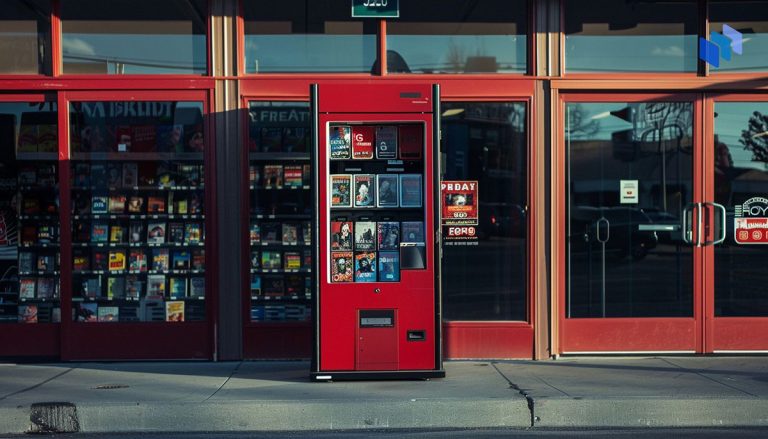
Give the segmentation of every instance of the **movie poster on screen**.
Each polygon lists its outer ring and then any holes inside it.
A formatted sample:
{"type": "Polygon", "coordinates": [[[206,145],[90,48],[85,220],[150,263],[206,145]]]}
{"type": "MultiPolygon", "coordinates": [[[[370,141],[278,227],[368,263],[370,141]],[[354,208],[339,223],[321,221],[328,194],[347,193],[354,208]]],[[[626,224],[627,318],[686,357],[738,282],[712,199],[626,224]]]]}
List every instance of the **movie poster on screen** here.
{"type": "Polygon", "coordinates": [[[441,205],[443,236],[443,241],[449,245],[476,245],[478,238],[479,209],[478,204],[478,181],[441,181],[441,205]]]}

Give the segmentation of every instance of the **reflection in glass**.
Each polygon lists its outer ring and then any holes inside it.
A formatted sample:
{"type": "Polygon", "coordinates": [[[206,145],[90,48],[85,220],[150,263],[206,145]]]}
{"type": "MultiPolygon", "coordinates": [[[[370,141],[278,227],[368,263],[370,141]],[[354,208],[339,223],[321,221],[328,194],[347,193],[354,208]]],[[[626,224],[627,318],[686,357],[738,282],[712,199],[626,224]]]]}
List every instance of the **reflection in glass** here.
{"type": "Polygon", "coordinates": [[[205,277],[204,142],[203,105],[198,102],[74,102],[70,105],[72,249],[72,303],[74,320],[80,322],[196,321],[205,319],[205,277]]]}
{"type": "Polygon", "coordinates": [[[22,1],[14,0],[4,2],[0,8],[0,61],[0,74],[51,74],[51,47],[50,30],[51,0],[30,0],[22,1]]]}
{"type": "Polygon", "coordinates": [[[60,273],[59,221],[57,109],[55,102],[37,103],[0,103],[0,323],[42,323],[61,322],[59,277],[60,273]]]}
{"type": "Polygon", "coordinates": [[[565,0],[565,63],[567,72],[693,72],[697,70],[698,2],[693,0],[669,2],[663,0],[638,2],[633,0],[565,0]]]}
{"type": "Polygon", "coordinates": [[[504,1],[421,0],[417,2],[401,2],[401,17],[387,22],[388,71],[394,73],[526,73],[527,48],[527,0],[504,1]]]}
{"type": "Polygon", "coordinates": [[[310,116],[308,102],[249,102],[249,186],[250,214],[249,229],[250,251],[250,322],[288,321],[308,321],[311,317],[313,246],[312,230],[313,206],[311,201],[310,136],[310,116]]]}
{"type": "Polygon", "coordinates": [[[478,180],[479,204],[478,246],[453,246],[443,243],[442,286],[444,302],[444,317],[448,320],[527,320],[526,288],[527,284],[527,157],[526,108],[524,103],[475,103],[452,102],[443,104],[442,126],[443,134],[442,152],[446,158],[441,180],[478,180]]]}
{"type": "Polygon", "coordinates": [[[350,3],[328,0],[313,1],[305,0],[285,0],[278,2],[269,2],[247,0],[243,1],[245,26],[245,73],[290,72],[371,72],[376,60],[376,39],[378,20],[350,19],[350,3]]]}
{"type": "Polygon", "coordinates": [[[61,2],[62,28],[63,73],[68,74],[193,74],[200,75],[206,73],[206,62],[207,2],[203,0],[169,0],[165,1],[137,0],[129,2],[106,2],[98,0],[69,0],[61,2]]]}
{"type": "Polygon", "coordinates": [[[568,272],[567,317],[648,317],[692,315],[692,249],[687,240],[682,221],[684,210],[692,200],[692,104],[681,102],[653,103],[569,103],[566,107],[566,150],[568,166],[567,268],[568,272]]]}
{"type": "Polygon", "coordinates": [[[722,59],[719,67],[710,66],[711,72],[737,72],[764,71],[768,70],[768,1],[727,1],[709,1],[710,31],[722,32],[723,24],[727,24],[743,34],[742,54],[733,53],[730,61],[722,59]]]}
{"type": "MultiPolygon", "coordinates": [[[[755,197],[768,197],[768,102],[716,102],[715,107],[715,127],[714,152],[715,174],[715,202],[726,206],[726,241],[715,247],[715,315],[727,317],[738,316],[768,316],[768,290],[765,286],[766,270],[768,263],[768,246],[756,244],[739,244],[734,240],[736,208],[755,197]]],[[[744,212],[743,217],[755,216],[760,217],[768,216],[755,211],[754,215],[744,212]]]]}

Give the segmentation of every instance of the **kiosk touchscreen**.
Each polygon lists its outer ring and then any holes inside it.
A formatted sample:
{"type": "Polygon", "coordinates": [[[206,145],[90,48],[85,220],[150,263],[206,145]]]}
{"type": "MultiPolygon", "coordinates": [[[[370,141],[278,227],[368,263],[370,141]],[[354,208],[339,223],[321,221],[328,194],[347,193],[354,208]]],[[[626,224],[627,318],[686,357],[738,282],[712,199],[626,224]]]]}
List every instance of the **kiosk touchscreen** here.
{"type": "Polygon", "coordinates": [[[392,84],[374,85],[312,85],[318,218],[318,285],[314,313],[315,344],[311,376],[316,380],[379,378],[419,378],[442,377],[439,277],[438,215],[435,179],[437,175],[437,117],[439,113],[439,90],[437,86],[392,84]]]}

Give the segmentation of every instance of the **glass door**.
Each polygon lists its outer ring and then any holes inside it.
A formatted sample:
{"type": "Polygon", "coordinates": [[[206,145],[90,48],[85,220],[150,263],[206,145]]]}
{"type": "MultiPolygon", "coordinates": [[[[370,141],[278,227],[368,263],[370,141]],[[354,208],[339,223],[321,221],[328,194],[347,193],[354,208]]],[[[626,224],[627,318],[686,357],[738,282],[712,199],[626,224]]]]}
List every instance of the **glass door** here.
{"type": "Polygon", "coordinates": [[[697,342],[695,280],[694,272],[698,234],[695,220],[706,210],[695,204],[697,192],[695,181],[694,103],[684,98],[665,100],[651,96],[628,102],[625,95],[614,101],[597,102],[587,97],[566,101],[564,109],[565,231],[565,254],[566,272],[561,341],[561,352],[670,351],[695,351],[697,342]]]}
{"type": "Polygon", "coordinates": [[[706,351],[768,351],[768,274],[765,269],[768,262],[768,102],[764,97],[732,95],[717,97],[708,101],[707,115],[714,128],[707,140],[707,197],[711,206],[708,222],[708,241],[715,245],[707,248],[706,270],[708,287],[706,351]]]}

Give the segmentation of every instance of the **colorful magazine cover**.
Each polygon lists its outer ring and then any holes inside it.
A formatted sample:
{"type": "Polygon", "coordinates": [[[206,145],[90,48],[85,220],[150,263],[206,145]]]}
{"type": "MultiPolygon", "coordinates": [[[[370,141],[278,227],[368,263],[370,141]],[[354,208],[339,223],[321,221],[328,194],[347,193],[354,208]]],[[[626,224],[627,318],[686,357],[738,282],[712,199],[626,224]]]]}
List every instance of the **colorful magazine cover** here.
{"type": "Polygon", "coordinates": [[[417,174],[403,174],[399,176],[400,192],[400,207],[422,207],[422,182],[421,175],[417,174]]]}
{"type": "Polygon", "coordinates": [[[399,222],[386,222],[382,221],[377,223],[377,232],[378,250],[399,250],[400,238],[400,226],[399,222]]]}
{"type": "Polygon", "coordinates": [[[97,322],[119,322],[119,308],[116,306],[100,306],[97,310],[97,322]]]}
{"type": "Polygon", "coordinates": [[[189,297],[196,298],[201,298],[205,297],[205,277],[191,277],[190,280],[190,284],[189,297]]]}
{"type": "Polygon", "coordinates": [[[352,175],[347,174],[330,175],[331,181],[331,208],[345,208],[352,207],[351,189],[352,183],[352,175]]]}
{"type": "Polygon", "coordinates": [[[361,253],[355,253],[355,282],[376,282],[376,252],[363,252],[361,253]]]}
{"type": "Polygon", "coordinates": [[[250,243],[253,245],[256,244],[260,244],[261,240],[260,226],[258,222],[251,222],[249,230],[250,243]]]}
{"type": "Polygon", "coordinates": [[[84,302],[79,304],[77,312],[77,322],[97,322],[97,316],[98,304],[91,302],[84,302]]]}
{"type": "Polygon", "coordinates": [[[353,222],[349,221],[331,221],[331,249],[334,251],[349,251],[353,250],[353,236],[354,229],[353,222]]]}
{"type": "Polygon", "coordinates": [[[109,271],[122,271],[126,269],[126,255],[124,250],[110,250],[108,257],[109,258],[108,263],[109,271]]]}
{"type": "Polygon", "coordinates": [[[376,222],[366,221],[359,221],[354,223],[354,249],[357,251],[365,251],[376,250],[376,222]]]}
{"type": "Polygon", "coordinates": [[[296,224],[288,223],[282,223],[282,245],[296,245],[298,242],[298,228],[296,224]]]}
{"type": "Polygon", "coordinates": [[[417,160],[422,158],[422,152],[424,143],[423,126],[414,124],[410,124],[408,125],[401,125],[399,128],[399,157],[403,160],[417,160]]]}
{"type": "Polygon", "coordinates": [[[330,159],[347,159],[351,158],[351,130],[349,126],[330,126],[329,141],[330,159]]]}
{"type": "Polygon", "coordinates": [[[143,287],[143,283],[138,277],[134,276],[128,276],[126,280],[126,289],[125,293],[126,299],[131,300],[139,300],[142,294],[143,287]]]}
{"type": "Polygon", "coordinates": [[[185,322],[185,301],[165,301],[166,313],[166,322],[185,322]]]}
{"type": "Polygon", "coordinates": [[[149,222],[147,232],[147,243],[154,244],[161,244],[165,243],[166,237],[166,224],[163,222],[149,222]]]}
{"type": "Polygon", "coordinates": [[[284,183],[286,187],[291,188],[300,188],[303,186],[302,171],[302,165],[285,165],[284,168],[284,183]]]}
{"type": "Polygon", "coordinates": [[[376,176],[377,198],[377,207],[399,207],[399,179],[397,174],[380,174],[376,176]]]}
{"type": "Polygon", "coordinates": [[[354,184],[354,207],[359,208],[363,208],[376,207],[376,197],[375,176],[372,174],[357,174],[353,176],[354,184]]]}
{"type": "Polygon", "coordinates": [[[298,252],[284,252],[284,269],[289,270],[299,270],[301,267],[301,254],[298,252]]]}
{"type": "Polygon", "coordinates": [[[398,130],[396,126],[378,126],[376,129],[376,159],[397,159],[398,155],[398,130]]]}
{"type": "Polygon", "coordinates": [[[361,125],[352,127],[352,159],[372,159],[374,156],[373,146],[374,138],[374,127],[361,125]]]}
{"type": "Polygon", "coordinates": [[[424,223],[420,221],[404,221],[401,225],[401,241],[411,243],[425,243],[424,227],[424,223]]]}
{"type": "Polygon", "coordinates": [[[354,277],[353,274],[353,253],[350,251],[344,251],[342,252],[331,252],[331,281],[335,283],[353,282],[354,277]]]}
{"type": "Polygon", "coordinates": [[[378,280],[381,282],[396,282],[400,281],[400,257],[399,252],[395,251],[379,251],[378,272],[378,280]]]}
{"type": "Polygon", "coordinates": [[[157,248],[153,250],[152,270],[158,272],[165,272],[169,270],[169,264],[170,266],[169,257],[169,249],[165,248],[157,248]]]}
{"type": "Polygon", "coordinates": [[[38,323],[38,306],[34,304],[27,305],[23,305],[18,307],[18,323],[38,323]]]}
{"type": "Polygon", "coordinates": [[[282,268],[282,256],[281,252],[277,251],[262,251],[261,255],[262,263],[262,268],[265,270],[276,270],[282,268]]]}
{"type": "Polygon", "coordinates": [[[147,259],[146,255],[142,249],[131,249],[129,255],[129,270],[134,273],[147,272],[147,259]]]}
{"type": "Polygon", "coordinates": [[[263,182],[265,187],[272,187],[279,188],[283,186],[283,165],[264,165],[264,171],[263,182]]]}
{"type": "Polygon", "coordinates": [[[91,241],[95,243],[103,243],[108,241],[108,237],[109,233],[108,228],[109,226],[107,222],[97,221],[92,222],[91,241]]]}
{"type": "Polygon", "coordinates": [[[182,277],[169,277],[169,293],[171,299],[178,299],[185,298],[187,293],[187,279],[182,277]]]}

